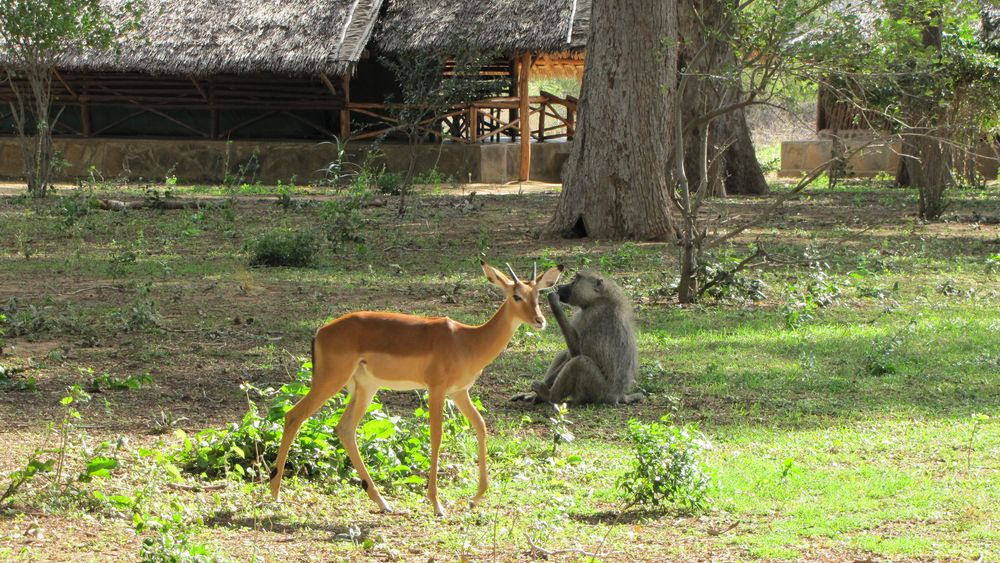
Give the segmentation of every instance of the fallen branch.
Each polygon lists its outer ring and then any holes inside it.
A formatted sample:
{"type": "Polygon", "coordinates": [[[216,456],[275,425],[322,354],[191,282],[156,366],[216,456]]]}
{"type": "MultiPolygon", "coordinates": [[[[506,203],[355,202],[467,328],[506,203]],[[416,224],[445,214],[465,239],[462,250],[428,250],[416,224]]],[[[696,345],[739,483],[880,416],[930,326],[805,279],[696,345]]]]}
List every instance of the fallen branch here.
{"type": "Polygon", "coordinates": [[[193,200],[126,201],[110,199],[98,199],[98,207],[105,210],[116,211],[125,211],[135,209],[148,208],[166,210],[195,209],[209,208],[219,206],[218,202],[193,199],[193,200]]]}
{"type": "Polygon", "coordinates": [[[570,553],[577,553],[584,556],[597,559],[604,557],[604,555],[588,552],[585,550],[578,548],[551,550],[546,549],[534,543],[533,539],[526,531],[524,534],[531,548],[529,552],[533,555],[537,555],[545,558],[570,553]]]}
{"type": "Polygon", "coordinates": [[[174,483],[167,483],[166,486],[173,489],[179,490],[199,492],[206,491],[211,491],[225,489],[227,485],[224,483],[209,485],[174,483]]]}

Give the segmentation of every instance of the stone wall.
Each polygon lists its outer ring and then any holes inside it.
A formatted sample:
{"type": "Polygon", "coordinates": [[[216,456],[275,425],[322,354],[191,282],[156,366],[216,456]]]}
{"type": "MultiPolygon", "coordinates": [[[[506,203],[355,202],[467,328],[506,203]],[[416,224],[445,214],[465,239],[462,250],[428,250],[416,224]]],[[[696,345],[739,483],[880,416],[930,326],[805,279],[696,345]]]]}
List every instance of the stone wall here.
{"type": "MultiPolygon", "coordinates": [[[[287,182],[294,176],[299,184],[323,178],[323,169],[338,156],[335,144],[311,142],[118,139],[98,138],[94,139],[55,139],[56,149],[61,151],[70,165],[61,180],[89,178],[92,169],[105,178],[160,180],[174,174],[181,182],[204,183],[220,183],[228,176],[237,176],[242,168],[257,170],[254,179],[266,183],[287,182]]],[[[504,183],[517,180],[519,161],[519,146],[510,143],[467,145],[449,143],[438,145],[421,145],[417,146],[416,173],[434,169],[461,182],[504,183]]],[[[530,173],[532,180],[554,182],[560,181],[562,166],[568,157],[571,142],[532,143],[532,163],[530,173]]],[[[20,151],[15,138],[0,138],[0,178],[20,178],[22,166],[20,151]]],[[[380,147],[383,162],[389,170],[404,171],[408,165],[411,150],[405,145],[385,144],[380,147]]],[[[367,145],[348,145],[349,160],[359,163],[363,160],[367,145]]],[[[249,174],[244,174],[244,181],[250,181],[249,174]]]]}
{"type": "MultiPolygon", "coordinates": [[[[870,177],[882,173],[895,174],[898,169],[901,149],[901,143],[895,138],[872,138],[869,133],[853,132],[844,132],[842,137],[846,153],[866,144],[870,143],[847,160],[847,174],[851,176],[870,177]]],[[[781,167],[778,173],[779,177],[797,177],[807,173],[829,161],[833,156],[834,141],[827,135],[822,134],[813,139],[790,141],[782,141],[781,146],[781,167]]],[[[979,173],[989,180],[997,179],[1000,154],[997,147],[983,145],[977,152],[976,165],[979,173]]]]}

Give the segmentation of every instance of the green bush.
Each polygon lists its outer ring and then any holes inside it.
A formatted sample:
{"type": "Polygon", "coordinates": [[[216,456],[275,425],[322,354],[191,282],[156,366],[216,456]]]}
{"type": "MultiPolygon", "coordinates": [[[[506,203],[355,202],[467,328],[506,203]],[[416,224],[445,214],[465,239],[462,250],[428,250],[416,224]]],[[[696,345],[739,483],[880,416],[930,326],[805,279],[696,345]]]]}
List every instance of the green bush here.
{"type": "Polygon", "coordinates": [[[690,510],[707,508],[708,494],[712,482],[701,456],[704,451],[711,449],[711,444],[694,423],[680,427],[669,423],[669,416],[663,416],[660,421],[646,424],[633,419],[628,422],[628,438],[635,448],[635,456],[631,470],[618,480],[618,486],[628,502],[658,506],[663,503],[673,503],[690,510]]]}
{"type": "MultiPolygon", "coordinates": [[[[311,363],[304,362],[293,381],[277,389],[248,389],[272,401],[264,417],[253,404],[239,423],[234,423],[222,429],[208,429],[185,439],[174,460],[186,470],[210,477],[234,475],[254,479],[267,477],[276,459],[284,424],[284,416],[309,390],[308,383],[311,378],[311,363]]],[[[428,412],[423,407],[415,410],[415,419],[390,416],[376,400],[368,409],[368,415],[357,429],[359,449],[374,481],[383,486],[419,484],[424,481],[417,475],[430,469],[428,412]]],[[[328,400],[322,409],[303,423],[289,452],[286,470],[288,474],[314,478],[334,478],[345,481],[356,478],[356,473],[335,432],[335,427],[347,405],[347,396],[338,393],[328,400]]],[[[471,435],[466,421],[449,400],[445,413],[444,436],[447,441],[453,441],[455,437],[471,435]]]]}
{"type": "Polygon", "coordinates": [[[402,174],[395,172],[390,172],[383,171],[375,178],[374,182],[378,192],[386,195],[400,195],[402,191],[403,178],[402,174]]]}
{"type": "Polygon", "coordinates": [[[267,266],[308,267],[314,265],[319,251],[319,242],[313,233],[275,230],[263,234],[247,243],[250,266],[267,266]]]}
{"type": "Polygon", "coordinates": [[[346,198],[327,201],[320,212],[320,216],[325,229],[326,237],[334,249],[338,250],[348,243],[364,243],[365,239],[363,234],[367,221],[363,209],[364,205],[371,195],[363,183],[358,183],[350,189],[346,198]]]}

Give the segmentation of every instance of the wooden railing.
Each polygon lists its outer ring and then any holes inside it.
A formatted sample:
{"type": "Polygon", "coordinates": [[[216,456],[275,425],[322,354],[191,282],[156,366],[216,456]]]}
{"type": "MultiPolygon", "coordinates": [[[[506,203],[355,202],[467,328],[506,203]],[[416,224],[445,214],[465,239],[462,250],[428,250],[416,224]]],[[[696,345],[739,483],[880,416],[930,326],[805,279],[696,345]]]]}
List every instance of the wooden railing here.
{"type": "MultiPolygon", "coordinates": [[[[426,119],[417,124],[418,131],[434,138],[469,144],[515,140],[519,139],[521,119],[528,119],[531,126],[531,138],[540,142],[562,139],[572,139],[575,134],[577,99],[571,96],[563,98],[542,90],[541,95],[528,97],[529,111],[527,116],[519,115],[519,97],[501,97],[478,100],[470,104],[452,107],[443,114],[426,119]]],[[[380,137],[401,131],[402,127],[397,117],[399,110],[406,107],[400,104],[349,102],[346,109],[351,115],[351,133],[348,139],[355,141],[380,137]]]]}

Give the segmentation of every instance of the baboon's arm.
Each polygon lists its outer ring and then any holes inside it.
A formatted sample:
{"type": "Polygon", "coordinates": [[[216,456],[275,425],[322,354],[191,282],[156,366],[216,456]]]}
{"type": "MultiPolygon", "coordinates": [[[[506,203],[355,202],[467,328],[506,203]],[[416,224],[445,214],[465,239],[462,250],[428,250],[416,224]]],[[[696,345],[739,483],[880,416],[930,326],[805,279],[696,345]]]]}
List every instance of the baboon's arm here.
{"type": "Polygon", "coordinates": [[[570,357],[575,357],[581,354],[579,342],[579,336],[576,330],[570,323],[562,309],[557,292],[553,291],[547,296],[553,313],[564,337],[569,351],[570,357]]]}

